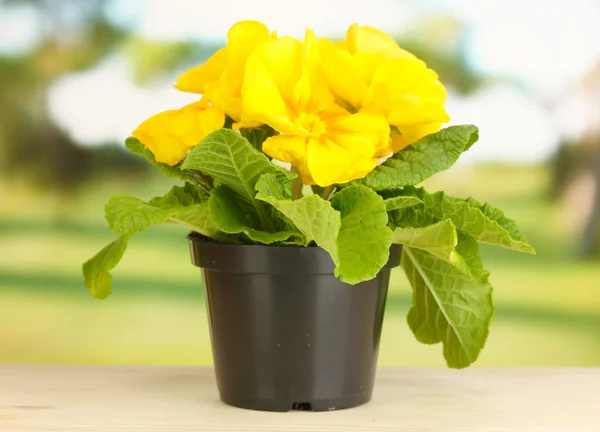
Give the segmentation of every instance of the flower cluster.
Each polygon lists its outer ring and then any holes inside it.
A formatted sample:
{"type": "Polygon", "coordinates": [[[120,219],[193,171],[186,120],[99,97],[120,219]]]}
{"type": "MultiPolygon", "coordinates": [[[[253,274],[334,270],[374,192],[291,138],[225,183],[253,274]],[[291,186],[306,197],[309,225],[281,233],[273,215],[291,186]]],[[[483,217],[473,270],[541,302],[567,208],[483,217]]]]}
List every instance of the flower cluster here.
{"type": "Polygon", "coordinates": [[[155,160],[173,166],[183,160],[190,149],[198,144],[210,133],[223,127],[228,116],[233,122],[233,129],[248,129],[268,126],[275,132],[262,143],[262,151],[274,159],[289,163],[299,172],[304,184],[326,186],[361,178],[373,170],[380,158],[399,151],[427,135],[440,130],[442,123],[449,120],[444,108],[446,92],[436,73],[415,56],[399,47],[390,36],[372,27],[353,25],[349,28],[345,40],[335,43],[327,39],[319,39],[308,29],[303,40],[278,36],[264,25],[253,20],[236,23],[229,31],[227,45],[218,51],[203,64],[187,71],[178,77],[175,87],[181,91],[201,94],[200,100],[180,109],[162,112],[143,122],[132,134],[154,154],[155,160]]]}

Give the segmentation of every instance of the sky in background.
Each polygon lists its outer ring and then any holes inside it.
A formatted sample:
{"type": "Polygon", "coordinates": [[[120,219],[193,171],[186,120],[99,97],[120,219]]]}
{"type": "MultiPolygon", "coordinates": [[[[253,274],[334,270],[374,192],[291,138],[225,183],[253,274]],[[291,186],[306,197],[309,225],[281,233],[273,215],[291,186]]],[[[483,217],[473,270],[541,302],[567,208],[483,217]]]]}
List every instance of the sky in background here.
{"type": "MultiPolygon", "coordinates": [[[[465,45],[469,64],[478,72],[515,79],[515,84],[498,84],[463,98],[449,89],[448,110],[455,123],[476,123],[480,128],[482,145],[476,146],[467,154],[466,160],[487,160],[533,162],[547,159],[556,148],[560,137],[577,138],[585,128],[586,95],[574,96],[578,80],[600,59],[600,2],[595,0],[459,0],[402,1],[394,0],[344,1],[304,0],[300,1],[246,0],[215,1],[181,0],[113,0],[108,12],[111,20],[147,38],[159,40],[200,40],[224,44],[227,30],[234,22],[244,19],[260,20],[284,35],[302,36],[307,25],[323,36],[342,36],[349,24],[355,22],[374,26],[396,35],[418,32],[418,25],[426,17],[443,13],[457,17],[467,25],[465,45]]],[[[92,70],[65,76],[52,87],[49,102],[52,114],[58,124],[84,145],[124,140],[139,123],[151,115],[195,100],[196,96],[180,93],[170,87],[171,81],[139,86],[132,82],[126,60],[115,56],[92,70]]],[[[0,15],[0,52],[13,53],[28,49],[40,40],[38,17],[29,7],[21,7],[0,15]]]]}

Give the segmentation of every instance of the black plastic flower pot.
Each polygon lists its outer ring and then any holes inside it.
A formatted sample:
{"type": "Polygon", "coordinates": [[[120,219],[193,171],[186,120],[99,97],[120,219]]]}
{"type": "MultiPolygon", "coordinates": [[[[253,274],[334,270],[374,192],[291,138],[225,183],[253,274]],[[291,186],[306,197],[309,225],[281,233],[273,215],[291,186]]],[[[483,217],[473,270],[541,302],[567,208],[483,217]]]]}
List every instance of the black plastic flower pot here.
{"type": "Polygon", "coordinates": [[[225,404],[248,409],[274,411],[304,410],[323,411],[354,407],[368,402],[372,396],[379,344],[391,268],[399,265],[401,250],[399,246],[392,246],[388,262],[374,279],[354,285],[345,284],[334,277],[334,265],[328,253],[317,247],[242,245],[220,244],[191,233],[190,239],[193,264],[203,269],[217,383],[221,399],[225,404]]]}

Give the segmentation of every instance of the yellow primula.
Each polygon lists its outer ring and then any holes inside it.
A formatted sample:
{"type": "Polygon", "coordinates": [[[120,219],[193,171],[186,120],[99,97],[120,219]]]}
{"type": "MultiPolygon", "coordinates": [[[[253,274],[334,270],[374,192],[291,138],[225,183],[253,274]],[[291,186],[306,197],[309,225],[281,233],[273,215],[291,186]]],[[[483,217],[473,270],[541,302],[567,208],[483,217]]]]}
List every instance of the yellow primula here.
{"type": "Polygon", "coordinates": [[[308,30],[303,43],[289,36],[265,42],[258,46],[247,61],[243,91],[243,109],[242,124],[264,123],[275,129],[280,134],[269,138],[264,142],[262,148],[265,153],[278,160],[291,163],[299,172],[305,184],[316,184],[322,186],[345,182],[363,177],[377,165],[376,149],[382,141],[389,141],[389,127],[384,117],[375,113],[363,112],[353,114],[336,104],[333,93],[329,90],[326,77],[322,70],[317,41],[312,31],[308,30]]]}
{"type": "Polygon", "coordinates": [[[254,21],[242,21],[235,24],[229,31],[227,46],[219,50],[202,65],[193,68],[180,75],[176,82],[175,87],[180,90],[186,92],[198,93],[203,95],[202,102],[206,104],[211,103],[222,110],[235,121],[239,122],[241,118],[241,92],[246,62],[249,56],[258,44],[275,37],[264,24],[254,21]]]}
{"type": "Polygon", "coordinates": [[[137,139],[149,150],[153,153],[156,161],[171,165],[175,165],[185,157],[189,150],[198,144],[210,133],[223,127],[225,118],[222,110],[211,106],[206,107],[200,102],[195,102],[177,110],[170,110],[154,115],[142,123],[132,134],[137,139]]]}
{"type": "Polygon", "coordinates": [[[354,112],[382,113],[392,127],[391,139],[386,146],[378,147],[377,157],[383,157],[392,151],[396,152],[426,135],[438,131],[443,123],[449,120],[444,108],[446,93],[445,89],[438,79],[437,74],[412,54],[400,48],[390,36],[369,26],[359,27],[355,24],[348,29],[346,40],[337,44],[325,39],[320,40],[319,47],[324,71],[328,78],[329,85],[336,97],[339,104],[354,112]]]}

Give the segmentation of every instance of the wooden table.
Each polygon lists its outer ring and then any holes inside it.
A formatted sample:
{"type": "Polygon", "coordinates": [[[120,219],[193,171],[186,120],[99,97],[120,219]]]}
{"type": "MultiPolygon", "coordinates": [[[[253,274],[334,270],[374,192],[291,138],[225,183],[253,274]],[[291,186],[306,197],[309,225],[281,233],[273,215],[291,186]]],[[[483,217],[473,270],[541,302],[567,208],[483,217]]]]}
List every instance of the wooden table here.
{"type": "Polygon", "coordinates": [[[57,366],[0,366],[0,431],[54,431],[59,432],[82,431],[169,431],[176,432],[199,431],[223,432],[236,431],[316,431],[320,432],[435,431],[477,432],[532,431],[557,432],[600,431],[600,369],[472,369],[461,371],[441,369],[407,368],[379,369],[374,400],[365,406],[348,410],[322,413],[302,412],[274,413],[256,412],[228,407],[218,400],[212,369],[199,367],[109,367],[57,366]]]}

